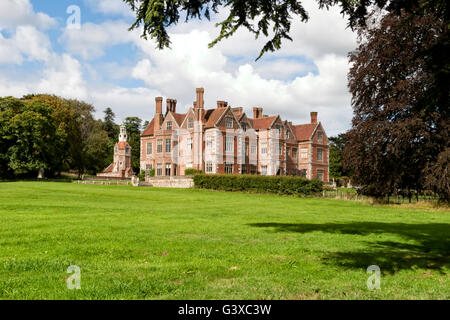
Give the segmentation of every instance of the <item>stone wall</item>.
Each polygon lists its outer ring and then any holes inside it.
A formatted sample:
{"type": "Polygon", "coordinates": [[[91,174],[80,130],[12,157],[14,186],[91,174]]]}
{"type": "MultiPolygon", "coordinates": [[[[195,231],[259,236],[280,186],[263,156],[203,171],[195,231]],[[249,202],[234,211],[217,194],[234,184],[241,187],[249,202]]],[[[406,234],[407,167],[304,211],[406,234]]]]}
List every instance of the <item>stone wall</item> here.
{"type": "Polygon", "coordinates": [[[170,177],[151,177],[146,179],[146,183],[145,184],[153,187],[174,188],[193,188],[194,186],[194,182],[192,177],[186,176],[174,176],[170,177]]]}

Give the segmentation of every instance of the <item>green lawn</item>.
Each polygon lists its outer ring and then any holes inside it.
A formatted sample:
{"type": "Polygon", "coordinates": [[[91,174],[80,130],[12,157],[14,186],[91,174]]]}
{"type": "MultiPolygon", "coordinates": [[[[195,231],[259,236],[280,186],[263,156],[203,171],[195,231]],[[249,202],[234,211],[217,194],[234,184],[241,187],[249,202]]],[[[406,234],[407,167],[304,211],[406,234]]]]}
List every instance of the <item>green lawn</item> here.
{"type": "Polygon", "coordinates": [[[368,205],[338,200],[306,199],[267,195],[213,192],[201,190],[178,190],[58,183],[20,182],[16,183],[0,183],[0,299],[450,299],[450,213],[442,210],[438,212],[368,205]],[[81,290],[68,290],[65,280],[69,275],[66,271],[71,264],[81,267],[81,290]],[[370,264],[381,267],[381,290],[367,290],[367,268],[370,264]]]}

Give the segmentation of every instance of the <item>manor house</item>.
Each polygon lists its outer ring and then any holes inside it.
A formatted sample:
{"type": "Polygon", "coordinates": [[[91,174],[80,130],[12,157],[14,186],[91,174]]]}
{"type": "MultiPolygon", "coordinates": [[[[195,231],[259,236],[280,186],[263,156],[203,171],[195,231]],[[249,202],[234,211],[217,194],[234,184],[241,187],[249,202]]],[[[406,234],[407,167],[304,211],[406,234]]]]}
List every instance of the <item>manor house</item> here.
{"type": "Polygon", "coordinates": [[[295,125],[277,115],[270,116],[263,114],[263,108],[255,107],[251,118],[242,107],[230,107],[226,101],[218,101],[216,108],[206,109],[204,103],[204,89],[199,87],[196,91],[196,100],[187,113],[177,113],[177,100],[166,99],[166,109],[163,113],[163,98],[157,96],[155,114],[153,119],[141,134],[141,154],[140,158],[141,170],[148,172],[154,168],[156,176],[183,176],[186,169],[196,169],[208,174],[243,174],[303,176],[310,179],[317,179],[329,182],[329,151],[327,135],[322,125],[318,120],[318,112],[311,112],[311,123],[295,125]]]}

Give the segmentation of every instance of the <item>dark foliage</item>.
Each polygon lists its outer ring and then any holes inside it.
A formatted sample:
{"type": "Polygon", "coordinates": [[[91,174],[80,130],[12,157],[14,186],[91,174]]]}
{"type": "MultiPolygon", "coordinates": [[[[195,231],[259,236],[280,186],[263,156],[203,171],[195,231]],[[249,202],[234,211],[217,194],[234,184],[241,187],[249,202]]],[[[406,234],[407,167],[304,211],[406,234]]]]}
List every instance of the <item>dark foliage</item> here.
{"type": "Polygon", "coordinates": [[[132,167],[134,172],[140,172],[140,148],[141,128],[142,120],[137,117],[127,117],[124,122],[127,132],[128,138],[128,142],[132,149],[132,167]]]}
{"type": "MultiPolygon", "coordinates": [[[[47,177],[57,175],[64,171],[76,171],[80,176],[86,173],[93,174],[100,172],[112,162],[114,146],[118,139],[119,127],[114,122],[114,114],[110,108],[105,110],[105,121],[95,119],[93,115],[95,110],[93,106],[82,101],[66,99],[51,95],[38,94],[25,96],[20,100],[12,97],[0,98],[0,178],[35,177],[40,169],[44,169],[47,177]]],[[[141,120],[137,118],[128,118],[126,124],[133,149],[133,164],[139,168],[140,139],[140,126],[141,120]]]]}
{"type": "Polygon", "coordinates": [[[281,177],[246,175],[210,175],[198,174],[194,176],[194,183],[196,188],[207,189],[229,191],[247,191],[261,193],[270,193],[284,195],[289,195],[302,196],[318,194],[323,190],[323,182],[316,180],[308,180],[304,178],[296,177],[281,177]]]}
{"type": "MultiPolygon", "coordinates": [[[[237,30],[244,28],[254,34],[256,38],[263,35],[269,39],[261,50],[260,57],[267,52],[280,49],[283,40],[291,40],[290,32],[293,19],[299,19],[305,23],[310,17],[303,6],[301,1],[292,0],[274,1],[270,0],[256,1],[228,0],[124,0],[136,14],[136,19],[129,30],[143,28],[142,37],[146,39],[149,37],[156,40],[159,50],[171,45],[170,39],[167,28],[178,23],[181,16],[185,18],[186,22],[192,19],[200,19],[204,18],[210,19],[211,15],[225,9],[229,11],[227,18],[216,25],[221,28],[219,35],[209,46],[213,46],[220,41],[234,35],[237,30]]],[[[328,8],[336,5],[341,7],[341,12],[349,18],[349,26],[353,28],[359,25],[364,25],[369,11],[375,6],[399,15],[402,10],[422,14],[432,10],[438,12],[440,17],[448,21],[449,15],[449,5],[447,0],[403,0],[399,1],[379,0],[316,0],[321,8],[328,8]]]]}
{"type": "Polygon", "coordinates": [[[330,167],[330,177],[336,179],[344,177],[348,177],[352,174],[344,168],[343,163],[343,152],[347,143],[346,134],[340,134],[337,136],[329,138],[330,146],[329,145],[330,151],[329,165],[330,167]]]}
{"type": "Polygon", "coordinates": [[[200,170],[192,169],[186,169],[185,171],[185,175],[194,175],[201,174],[204,173],[200,170]]]}
{"type": "Polygon", "coordinates": [[[363,193],[380,197],[400,192],[411,196],[413,191],[418,192],[430,186],[444,199],[448,199],[448,169],[449,127],[448,115],[449,95],[448,79],[450,67],[448,60],[439,62],[443,70],[437,71],[436,65],[432,63],[434,50],[448,39],[448,24],[436,15],[428,14],[421,17],[404,14],[400,18],[389,13],[370,27],[358,29],[360,44],[358,48],[350,54],[350,60],[353,65],[349,74],[349,87],[353,97],[352,104],[354,111],[353,126],[347,135],[348,143],[344,153],[345,167],[353,171],[353,182],[361,186],[363,193]],[[435,94],[438,87],[440,94],[435,94]]]}

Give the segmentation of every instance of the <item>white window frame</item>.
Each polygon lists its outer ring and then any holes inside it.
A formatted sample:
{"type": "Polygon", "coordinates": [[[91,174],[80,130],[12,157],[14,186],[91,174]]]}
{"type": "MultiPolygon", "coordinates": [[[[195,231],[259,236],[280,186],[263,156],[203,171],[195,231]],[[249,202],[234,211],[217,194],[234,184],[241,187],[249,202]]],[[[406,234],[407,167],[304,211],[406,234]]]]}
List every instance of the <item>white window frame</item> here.
{"type": "Polygon", "coordinates": [[[191,116],[188,120],[188,128],[190,129],[194,128],[194,120],[191,116]]]}
{"type": "Polygon", "coordinates": [[[226,139],[225,151],[228,152],[234,152],[234,136],[227,136],[226,139]]]}
{"type": "Polygon", "coordinates": [[[156,176],[162,176],[163,172],[163,165],[162,163],[158,163],[157,166],[156,172],[156,176]]]}
{"type": "Polygon", "coordinates": [[[321,148],[317,148],[317,161],[323,161],[323,151],[325,151],[321,148]],[[320,153],[320,158],[319,156],[320,153]]]}
{"type": "Polygon", "coordinates": [[[268,167],[266,164],[265,166],[261,166],[261,175],[262,175],[266,176],[268,173],[268,167]]]}
{"type": "Polygon", "coordinates": [[[157,142],[157,153],[163,153],[163,139],[158,139],[157,142]]]}
{"type": "Polygon", "coordinates": [[[224,167],[225,174],[233,174],[234,170],[234,163],[225,163],[225,169],[224,167]],[[229,169],[231,168],[231,173],[229,169]]]}
{"type": "Polygon", "coordinates": [[[208,150],[212,150],[213,148],[213,140],[214,142],[213,136],[207,136],[206,139],[206,149],[208,150]]]}
{"type": "Polygon", "coordinates": [[[251,142],[251,154],[253,154],[253,155],[257,153],[257,144],[253,142],[252,144],[251,142]]]}
{"type": "Polygon", "coordinates": [[[172,164],[166,164],[165,167],[165,176],[170,176],[172,172],[172,164]],[[169,174],[167,174],[168,172],[169,169],[169,174]]]}
{"type": "Polygon", "coordinates": [[[225,116],[225,124],[226,128],[233,128],[233,118],[231,116],[227,116],[226,118],[225,116]]]}
{"type": "Polygon", "coordinates": [[[261,154],[267,154],[267,142],[261,142],[261,154]]]}
{"type": "Polygon", "coordinates": [[[153,153],[153,144],[152,142],[148,142],[146,146],[147,155],[152,155],[153,153]]]}
{"type": "Polygon", "coordinates": [[[322,131],[318,131],[318,139],[321,143],[323,140],[323,132],[322,131]]]}
{"type": "Polygon", "coordinates": [[[325,171],[321,169],[318,169],[316,172],[317,176],[317,179],[321,181],[324,181],[324,175],[325,171]]]}

